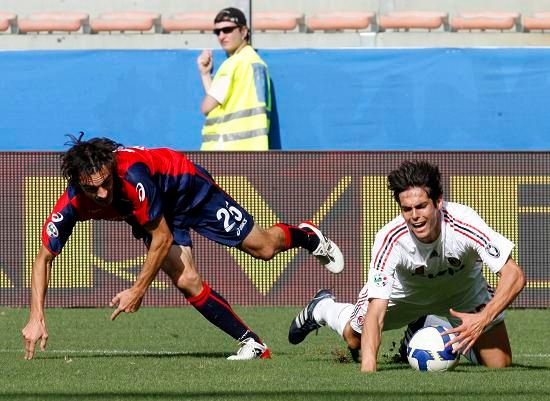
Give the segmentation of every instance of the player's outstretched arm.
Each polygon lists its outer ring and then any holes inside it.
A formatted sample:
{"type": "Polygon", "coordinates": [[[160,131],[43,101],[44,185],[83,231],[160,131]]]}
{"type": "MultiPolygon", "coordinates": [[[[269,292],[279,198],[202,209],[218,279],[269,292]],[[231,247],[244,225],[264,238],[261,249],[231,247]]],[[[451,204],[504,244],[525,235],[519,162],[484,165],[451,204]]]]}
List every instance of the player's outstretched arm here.
{"type": "Polygon", "coordinates": [[[377,368],[377,359],[378,351],[380,346],[384,319],[388,304],[388,300],[375,298],[369,301],[366,317],[364,321],[361,339],[362,358],[361,367],[361,372],[376,372],[377,368]]]}
{"type": "Polygon", "coordinates": [[[41,351],[45,351],[47,343],[48,335],[45,322],[44,308],[46,292],[51,270],[52,262],[55,257],[44,245],[42,245],[35,259],[32,267],[30,312],[28,321],[22,332],[25,350],[25,359],[29,360],[33,358],[36,344],[40,339],[40,347],[41,351]]]}
{"type": "Polygon", "coordinates": [[[457,333],[457,336],[450,341],[446,346],[458,343],[455,349],[467,354],[481,335],[486,327],[514,300],[524,287],[526,282],[525,276],[523,271],[510,256],[507,261],[498,274],[500,278],[493,298],[482,311],[475,313],[462,313],[451,309],[450,312],[452,316],[460,318],[462,322],[460,326],[446,331],[442,334],[457,333]]]}
{"type": "Polygon", "coordinates": [[[113,321],[121,312],[132,313],[137,311],[140,307],[144,295],[159,271],[161,264],[167,255],[172,243],[173,236],[163,216],[145,228],[152,234],[152,240],[142,269],[133,286],[117,294],[110,302],[110,306],[116,308],[110,317],[113,321]]]}

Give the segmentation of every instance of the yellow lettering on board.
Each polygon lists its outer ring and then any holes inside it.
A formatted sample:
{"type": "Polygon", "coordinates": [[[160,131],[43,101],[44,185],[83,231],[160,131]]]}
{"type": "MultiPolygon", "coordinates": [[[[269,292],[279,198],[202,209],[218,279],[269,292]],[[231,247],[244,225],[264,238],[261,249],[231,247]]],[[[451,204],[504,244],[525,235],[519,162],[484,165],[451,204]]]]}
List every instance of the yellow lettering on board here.
{"type": "MultiPolygon", "coordinates": [[[[299,250],[293,249],[278,254],[271,262],[256,259],[249,255],[234,248],[229,248],[229,253],[262,295],[267,294],[271,289],[296,255],[299,250]]],[[[256,222],[260,222],[264,229],[279,222],[277,216],[257,191],[253,187],[248,178],[243,176],[224,176],[215,178],[219,185],[234,197],[255,218],[256,222]]],[[[309,219],[316,224],[320,224],[351,183],[351,177],[343,177],[332,190],[315,215],[309,219]]]]}
{"type": "MultiPolygon", "coordinates": [[[[132,259],[112,261],[107,261],[93,254],[92,221],[83,221],[76,224],[70,237],[60,254],[56,257],[51,273],[49,288],[93,288],[93,266],[129,282],[134,282],[137,276],[129,270],[143,263],[145,256],[132,259]]],[[[63,192],[66,186],[66,181],[61,177],[25,177],[25,235],[26,239],[25,254],[25,287],[30,287],[33,261],[41,245],[41,233],[43,224],[49,215],[58,198],[63,192]]],[[[150,285],[154,288],[169,288],[166,283],[156,280],[150,285]]]]}
{"type": "Polygon", "coordinates": [[[0,288],[14,288],[14,284],[11,281],[8,276],[3,270],[3,268],[0,268],[0,288]]]}
{"type": "MultiPolygon", "coordinates": [[[[459,203],[465,204],[476,210],[489,226],[509,239],[517,245],[519,239],[519,214],[546,213],[550,211],[548,207],[530,206],[520,207],[518,199],[519,195],[519,185],[550,185],[550,177],[544,176],[521,176],[517,177],[503,176],[456,176],[450,178],[452,199],[459,203]]],[[[548,288],[550,283],[547,281],[527,282],[527,287],[534,288],[548,288]]],[[[495,286],[498,281],[497,277],[484,267],[484,273],[490,285],[495,286]]],[[[519,259],[517,246],[512,250],[512,256],[516,261],[519,259]]]]}
{"type": "Polygon", "coordinates": [[[367,282],[368,271],[370,263],[372,248],[376,234],[382,227],[394,218],[401,212],[393,197],[392,192],[387,189],[387,176],[365,176],[362,180],[362,185],[361,198],[363,202],[362,213],[362,251],[363,281],[367,282]]]}

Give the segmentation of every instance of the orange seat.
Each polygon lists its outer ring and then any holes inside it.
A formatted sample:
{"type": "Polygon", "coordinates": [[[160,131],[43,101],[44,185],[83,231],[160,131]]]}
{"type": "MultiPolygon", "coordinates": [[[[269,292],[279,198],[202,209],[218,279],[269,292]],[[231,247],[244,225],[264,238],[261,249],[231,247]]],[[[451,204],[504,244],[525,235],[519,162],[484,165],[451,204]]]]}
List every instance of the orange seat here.
{"type": "Polygon", "coordinates": [[[550,30],[550,12],[537,12],[539,13],[534,13],[532,17],[523,17],[523,26],[526,31],[537,30],[550,30]]]}
{"type": "Polygon", "coordinates": [[[266,31],[270,30],[281,31],[291,31],[296,29],[299,23],[303,18],[303,14],[291,12],[258,12],[253,14],[252,19],[253,29],[259,31],[266,31]]]}
{"type": "Polygon", "coordinates": [[[29,14],[26,18],[20,19],[18,23],[19,32],[23,33],[34,32],[76,32],[87,25],[89,17],[87,13],[81,12],[64,12],[38,12],[29,14]]]}
{"type": "Polygon", "coordinates": [[[214,26],[214,19],[216,15],[216,12],[182,12],[174,14],[168,18],[163,18],[162,25],[163,31],[168,32],[188,31],[211,32],[214,26]]]}
{"type": "Polygon", "coordinates": [[[448,17],[447,12],[433,11],[393,11],[379,17],[379,27],[383,29],[429,29],[427,30],[439,29],[444,23],[448,17]]]}
{"type": "Polygon", "coordinates": [[[137,11],[130,12],[126,11],[116,12],[104,13],[95,18],[90,21],[90,27],[92,32],[121,31],[119,32],[132,31],[146,32],[155,28],[155,31],[160,30],[160,14],[155,12],[137,11]]]}
{"type": "Polygon", "coordinates": [[[450,23],[451,29],[456,31],[461,30],[509,30],[515,27],[521,15],[517,12],[481,11],[483,12],[463,12],[458,14],[452,18],[450,23]]]}
{"type": "Polygon", "coordinates": [[[15,29],[16,22],[17,20],[17,16],[15,13],[7,12],[1,12],[0,10],[0,31],[4,32],[5,31],[9,29],[11,27],[12,29],[12,33],[15,29]]]}
{"type": "Polygon", "coordinates": [[[371,12],[355,12],[332,12],[322,13],[310,16],[307,20],[306,25],[310,31],[323,30],[358,30],[367,29],[375,14],[371,12]]]}

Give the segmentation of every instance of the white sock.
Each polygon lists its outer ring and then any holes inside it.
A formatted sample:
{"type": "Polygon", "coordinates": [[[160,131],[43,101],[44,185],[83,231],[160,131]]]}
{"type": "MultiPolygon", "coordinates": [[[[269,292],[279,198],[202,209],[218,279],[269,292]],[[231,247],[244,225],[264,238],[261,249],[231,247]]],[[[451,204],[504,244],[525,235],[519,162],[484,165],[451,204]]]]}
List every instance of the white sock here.
{"type": "Polygon", "coordinates": [[[319,302],[314,309],[313,314],[315,321],[322,325],[326,325],[341,336],[343,335],[344,328],[348,322],[354,309],[354,305],[346,303],[337,303],[332,299],[328,298],[319,302]]]}

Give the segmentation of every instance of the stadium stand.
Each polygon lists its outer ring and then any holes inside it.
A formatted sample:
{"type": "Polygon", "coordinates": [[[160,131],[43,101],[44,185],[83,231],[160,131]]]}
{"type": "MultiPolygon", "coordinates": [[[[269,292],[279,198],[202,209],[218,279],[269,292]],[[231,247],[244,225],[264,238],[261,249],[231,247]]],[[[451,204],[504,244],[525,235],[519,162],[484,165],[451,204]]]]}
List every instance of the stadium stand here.
{"type": "Polygon", "coordinates": [[[90,20],[90,29],[91,33],[106,32],[112,32],[116,31],[121,32],[131,31],[146,32],[153,30],[156,32],[161,32],[160,20],[161,16],[160,13],[143,11],[122,11],[118,12],[112,12],[100,14],[99,16],[90,20]]]}
{"type": "Polygon", "coordinates": [[[448,13],[439,11],[418,11],[413,10],[409,11],[396,11],[388,13],[379,17],[378,24],[380,31],[391,29],[398,30],[403,29],[407,31],[411,29],[426,29],[430,31],[442,28],[443,26],[444,30],[448,24],[448,13]]]}
{"type": "Polygon", "coordinates": [[[483,11],[479,12],[461,12],[451,18],[450,26],[453,31],[466,30],[479,30],[483,31],[488,30],[498,30],[502,31],[511,29],[518,26],[517,30],[520,31],[518,24],[520,17],[520,13],[516,12],[494,11],[483,11]]]}
{"type": "Polygon", "coordinates": [[[535,30],[545,31],[546,30],[550,30],[550,12],[540,12],[535,14],[532,16],[524,16],[523,21],[523,25],[524,31],[529,32],[535,30]]]}
{"type": "Polygon", "coordinates": [[[58,11],[60,12],[38,12],[29,14],[26,18],[23,18],[18,21],[18,32],[23,34],[33,32],[37,33],[42,32],[46,33],[59,32],[63,32],[72,33],[81,31],[82,32],[88,32],[89,15],[84,12],[58,11]]]}
{"type": "MultiPolygon", "coordinates": [[[[252,12],[253,45],[260,48],[380,47],[531,46],[550,46],[549,24],[550,0],[486,0],[481,3],[474,0],[344,0],[337,3],[327,0],[281,0],[275,3],[264,0],[252,0],[252,12]]],[[[97,0],[90,2],[83,0],[48,0],[48,10],[44,10],[44,2],[40,0],[3,0],[2,7],[10,18],[0,19],[0,48],[6,49],[167,48],[196,48],[217,45],[211,34],[212,18],[219,9],[232,5],[247,4],[247,1],[211,0],[200,2],[184,2],[173,0],[160,0],[153,2],[145,0],[97,0]],[[148,33],[152,35],[88,35],[101,32],[148,33]],[[88,14],[88,19],[68,19],[60,17],[64,13],[68,15],[78,13],[88,14]],[[23,35],[29,32],[47,33],[44,35],[23,35]],[[60,35],[69,35],[71,39],[65,40],[60,35]],[[183,35],[168,35],[176,32],[183,35]],[[40,17],[48,14],[51,18],[40,17]]]]}
{"type": "Polygon", "coordinates": [[[320,30],[329,31],[356,30],[354,31],[366,30],[371,25],[371,21],[374,17],[376,13],[370,12],[346,11],[337,11],[333,12],[326,12],[313,15],[307,18],[306,23],[307,29],[311,32],[320,30]]]}
{"type": "Polygon", "coordinates": [[[7,12],[0,12],[0,32],[6,32],[7,30],[11,28],[11,33],[16,33],[17,27],[17,15],[13,13],[7,12]]]}
{"type": "Polygon", "coordinates": [[[163,15],[162,24],[163,32],[169,33],[174,32],[180,32],[192,31],[204,33],[205,32],[211,32],[214,18],[217,12],[213,11],[206,11],[204,12],[181,12],[175,13],[165,18],[163,15]]]}
{"type": "Polygon", "coordinates": [[[261,12],[253,13],[252,20],[252,27],[254,31],[282,31],[284,32],[293,31],[297,29],[301,30],[304,22],[304,15],[300,13],[286,11],[274,11],[272,12],[261,12]]]}

